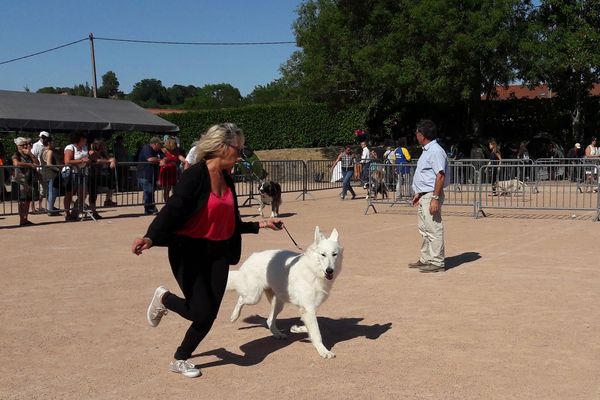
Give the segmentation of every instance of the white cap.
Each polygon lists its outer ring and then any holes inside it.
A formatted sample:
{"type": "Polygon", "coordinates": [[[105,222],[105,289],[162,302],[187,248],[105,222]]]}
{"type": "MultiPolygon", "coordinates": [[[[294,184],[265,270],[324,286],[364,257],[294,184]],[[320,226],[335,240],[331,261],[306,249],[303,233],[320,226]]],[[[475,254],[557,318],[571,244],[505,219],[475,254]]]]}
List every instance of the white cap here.
{"type": "Polygon", "coordinates": [[[580,143],[575,143],[575,148],[580,149],[581,147],[580,143]]]}
{"type": "Polygon", "coordinates": [[[49,133],[45,131],[41,131],[39,134],[39,137],[49,137],[50,135],[49,133]]]}

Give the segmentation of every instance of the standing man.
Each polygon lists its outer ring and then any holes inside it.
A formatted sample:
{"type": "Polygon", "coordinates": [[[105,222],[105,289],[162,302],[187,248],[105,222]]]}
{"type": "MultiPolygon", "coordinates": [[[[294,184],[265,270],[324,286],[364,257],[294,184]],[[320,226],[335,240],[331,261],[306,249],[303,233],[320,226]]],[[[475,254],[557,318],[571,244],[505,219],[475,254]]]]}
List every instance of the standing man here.
{"type": "Polygon", "coordinates": [[[412,188],[415,194],[412,201],[412,206],[418,206],[418,229],[423,238],[420,258],[417,262],[408,264],[410,268],[419,268],[421,272],[438,272],[445,271],[444,258],[445,260],[443,229],[441,210],[444,198],[443,189],[449,184],[446,178],[448,171],[448,159],[445,151],[436,141],[437,132],[436,125],[430,120],[423,120],[417,125],[416,138],[423,151],[417,162],[417,166],[413,181],[412,188]]]}
{"type": "MultiPolygon", "coordinates": [[[[50,134],[44,130],[39,133],[39,140],[34,143],[30,153],[38,160],[38,165],[42,165],[42,156],[43,150],[48,144],[50,140],[50,134]]],[[[41,213],[47,211],[47,210],[43,208],[43,199],[48,197],[48,191],[47,182],[42,179],[38,179],[36,184],[39,185],[39,190],[38,207],[36,211],[33,200],[31,203],[31,213],[41,213]]],[[[43,171],[39,170],[40,174],[43,171]]]]}
{"type": "Polygon", "coordinates": [[[148,145],[144,145],[140,151],[138,159],[139,163],[137,167],[137,175],[138,183],[144,194],[144,207],[146,215],[153,215],[158,213],[154,200],[154,190],[157,178],[158,178],[158,168],[160,161],[161,148],[163,143],[159,137],[152,137],[148,145]]]}
{"type": "Polygon", "coordinates": [[[370,171],[370,165],[371,159],[370,152],[367,146],[367,142],[363,140],[360,144],[362,151],[360,162],[361,166],[362,166],[360,179],[364,189],[368,189],[369,177],[370,171]]]}

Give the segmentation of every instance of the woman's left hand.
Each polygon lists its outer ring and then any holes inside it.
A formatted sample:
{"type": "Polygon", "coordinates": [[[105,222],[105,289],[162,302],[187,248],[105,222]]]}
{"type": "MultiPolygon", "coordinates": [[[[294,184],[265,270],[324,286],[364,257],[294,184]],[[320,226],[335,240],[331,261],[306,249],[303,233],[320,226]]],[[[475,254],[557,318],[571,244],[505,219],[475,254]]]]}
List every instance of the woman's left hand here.
{"type": "Polygon", "coordinates": [[[279,230],[283,229],[284,225],[283,221],[279,219],[268,219],[261,221],[259,224],[260,228],[268,228],[272,230],[279,230]]]}

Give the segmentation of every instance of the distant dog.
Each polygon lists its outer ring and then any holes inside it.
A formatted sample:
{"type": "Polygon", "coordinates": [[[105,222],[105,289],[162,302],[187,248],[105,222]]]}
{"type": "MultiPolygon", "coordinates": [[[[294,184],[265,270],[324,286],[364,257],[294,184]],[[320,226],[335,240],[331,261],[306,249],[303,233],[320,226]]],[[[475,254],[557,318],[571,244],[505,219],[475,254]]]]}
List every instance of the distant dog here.
{"type": "Polygon", "coordinates": [[[280,184],[276,182],[272,181],[261,181],[259,185],[259,194],[260,192],[259,201],[260,204],[258,210],[261,216],[264,217],[263,209],[264,209],[266,205],[271,205],[271,217],[277,217],[279,213],[279,208],[282,202],[282,192],[280,184]]]}
{"type": "Polygon", "coordinates": [[[378,194],[381,194],[382,199],[388,198],[388,192],[387,187],[385,183],[385,173],[381,170],[375,170],[371,176],[371,189],[370,191],[372,195],[374,200],[377,200],[378,194]]]}
{"type": "Polygon", "coordinates": [[[245,261],[238,271],[230,271],[227,283],[227,290],[237,290],[239,297],[230,319],[233,322],[237,320],[244,305],[258,304],[264,292],[271,305],[271,311],[266,323],[274,337],[278,339],[285,339],[286,335],[279,331],[276,325],[276,318],[286,303],[295,304],[299,309],[304,326],[292,326],[290,331],[294,333],[308,333],[310,340],[322,358],[332,358],[336,356],[323,345],[316,315],[317,308],[327,299],[334,281],[340,273],[342,265],[343,250],[338,241],[338,232],[334,228],[329,238],[322,235],[318,227],[316,227],[313,242],[303,254],[285,250],[271,250],[254,253],[245,261]]]}
{"type": "Polygon", "coordinates": [[[516,179],[509,179],[511,180],[497,181],[497,188],[500,195],[510,195],[518,193],[523,193],[524,189],[526,185],[523,181],[516,179]]]}

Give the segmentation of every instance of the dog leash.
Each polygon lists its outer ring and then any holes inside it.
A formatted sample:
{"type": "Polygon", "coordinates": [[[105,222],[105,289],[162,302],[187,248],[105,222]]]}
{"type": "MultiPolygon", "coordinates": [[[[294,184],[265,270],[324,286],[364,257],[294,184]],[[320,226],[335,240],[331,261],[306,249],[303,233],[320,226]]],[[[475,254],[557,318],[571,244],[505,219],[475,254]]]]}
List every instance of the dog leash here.
{"type": "Polygon", "coordinates": [[[283,227],[289,237],[292,241],[295,246],[301,251],[303,251],[303,249],[298,245],[289,232],[285,226],[285,224],[283,227]]]}

